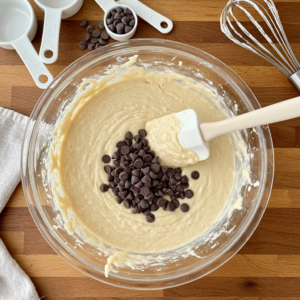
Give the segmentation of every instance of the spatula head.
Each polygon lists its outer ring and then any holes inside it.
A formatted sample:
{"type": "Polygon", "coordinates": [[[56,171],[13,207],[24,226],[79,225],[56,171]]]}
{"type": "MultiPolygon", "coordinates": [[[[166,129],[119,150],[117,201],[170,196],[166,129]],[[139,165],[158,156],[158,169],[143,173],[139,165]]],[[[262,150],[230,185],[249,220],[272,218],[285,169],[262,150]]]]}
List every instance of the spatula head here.
{"type": "Polygon", "coordinates": [[[200,161],[204,160],[208,158],[210,154],[209,147],[209,143],[204,140],[201,133],[200,128],[201,121],[198,116],[196,112],[192,109],[188,109],[175,114],[175,116],[180,120],[182,128],[178,134],[178,139],[182,146],[191,150],[195,152],[198,156],[200,161]]]}

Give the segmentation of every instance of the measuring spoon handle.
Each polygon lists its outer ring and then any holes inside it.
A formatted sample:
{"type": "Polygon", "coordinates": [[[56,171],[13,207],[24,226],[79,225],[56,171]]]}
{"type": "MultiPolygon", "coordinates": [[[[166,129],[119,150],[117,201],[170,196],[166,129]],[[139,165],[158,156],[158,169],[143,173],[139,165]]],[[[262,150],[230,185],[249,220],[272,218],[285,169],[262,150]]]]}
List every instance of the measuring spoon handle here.
{"type": "Polygon", "coordinates": [[[164,34],[168,33],[172,30],[173,26],[173,22],[169,19],[162,15],[158,13],[144,4],[137,0],[120,0],[119,3],[124,4],[128,6],[134,10],[136,14],[147,22],[154,27],[159,31],[164,34]],[[168,24],[166,28],[163,28],[162,25],[164,23],[168,24]]]}
{"type": "Polygon", "coordinates": [[[29,39],[25,34],[23,37],[13,42],[13,44],[12,44],[19,55],[23,61],[25,65],[29,71],[38,87],[42,89],[46,89],[51,83],[53,81],[53,77],[46,67],[40,60],[38,55],[34,48],[29,39]],[[40,76],[43,76],[41,75],[46,75],[48,79],[46,83],[42,83],[40,80],[40,76]]]}

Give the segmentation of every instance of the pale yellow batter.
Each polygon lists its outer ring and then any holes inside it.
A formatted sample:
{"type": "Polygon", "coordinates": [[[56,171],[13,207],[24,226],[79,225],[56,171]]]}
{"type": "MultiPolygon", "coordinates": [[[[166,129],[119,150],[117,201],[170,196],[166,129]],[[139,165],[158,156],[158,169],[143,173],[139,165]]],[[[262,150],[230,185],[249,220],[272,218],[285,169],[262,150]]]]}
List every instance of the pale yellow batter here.
{"type": "MultiPolygon", "coordinates": [[[[99,80],[85,80],[90,83],[88,88],[79,94],[57,125],[53,135],[55,139],[51,146],[49,154],[50,159],[49,170],[53,180],[52,185],[53,192],[69,233],[73,234],[73,224],[80,222],[89,231],[95,234],[103,242],[124,250],[145,253],[158,252],[173,249],[192,241],[210,227],[221,213],[232,190],[235,168],[233,147],[229,135],[224,135],[210,141],[210,159],[183,168],[183,173],[190,178],[190,187],[196,195],[191,199],[180,200],[180,203],[188,202],[190,209],[187,214],[178,209],[174,212],[159,210],[154,213],[156,217],[155,222],[149,224],[143,215],[132,214],[131,210],[125,208],[123,204],[119,205],[110,190],[105,193],[100,192],[100,185],[107,182],[107,175],[103,169],[104,165],[101,159],[104,154],[112,155],[116,149],[116,143],[124,138],[126,132],[130,131],[134,136],[148,121],[190,108],[195,110],[203,122],[216,121],[222,119],[217,111],[206,99],[214,100],[215,96],[209,89],[187,78],[171,72],[153,72],[132,66],[120,75],[118,71],[99,80]],[[192,180],[190,176],[195,169],[200,173],[200,179],[192,180]],[[72,212],[73,218],[71,222],[68,212],[72,212]]],[[[149,145],[154,148],[159,145],[149,145]]]]}

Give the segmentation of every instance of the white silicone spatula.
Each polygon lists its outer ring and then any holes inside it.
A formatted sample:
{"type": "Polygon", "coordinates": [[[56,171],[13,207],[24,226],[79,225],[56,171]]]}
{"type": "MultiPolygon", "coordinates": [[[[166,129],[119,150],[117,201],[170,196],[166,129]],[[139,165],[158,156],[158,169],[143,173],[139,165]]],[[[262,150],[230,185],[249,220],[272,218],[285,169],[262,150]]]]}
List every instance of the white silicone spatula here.
{"type": "Polygon", "coordinates": [[[193,109],[187,109],[174,115],[180,120],[182,127],[178,135],[179,142],[185,147],[195,152],[199,157],[200,161],[208,158],[210,153],[209,148],[209,141],[214,138],[221,135],[248,128],[269,124],[295,118],[300,117],[300,96],[292,99],[288,100],[253,111],[228,119],[216,122],[202,123],[197,114],[193,109]]]}

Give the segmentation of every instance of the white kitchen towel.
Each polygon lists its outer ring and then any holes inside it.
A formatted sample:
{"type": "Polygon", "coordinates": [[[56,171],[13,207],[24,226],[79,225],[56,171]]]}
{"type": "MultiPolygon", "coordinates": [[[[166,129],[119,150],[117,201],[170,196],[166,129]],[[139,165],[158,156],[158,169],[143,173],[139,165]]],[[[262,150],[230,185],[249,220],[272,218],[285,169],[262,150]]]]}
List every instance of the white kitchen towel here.
{"type": "MultiPolygon", "coordinates": [[[[0,107],[0,214],[20,180],[20,167],[21,147],[26,125],[28,121],[28,117],[19,114],[10,110],[6,109],[0,107]]],[[[38,300],[40,299],[32,282],[16,262],[10,255],[1,239],[0,240],[0,300],[38,300]]]]}

